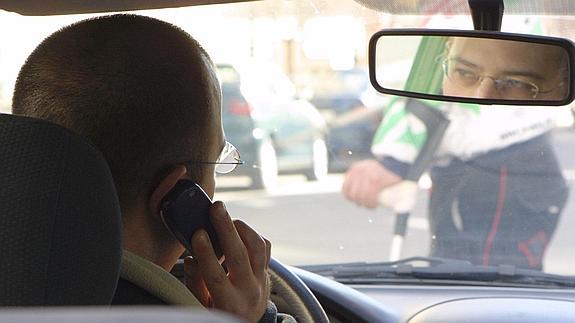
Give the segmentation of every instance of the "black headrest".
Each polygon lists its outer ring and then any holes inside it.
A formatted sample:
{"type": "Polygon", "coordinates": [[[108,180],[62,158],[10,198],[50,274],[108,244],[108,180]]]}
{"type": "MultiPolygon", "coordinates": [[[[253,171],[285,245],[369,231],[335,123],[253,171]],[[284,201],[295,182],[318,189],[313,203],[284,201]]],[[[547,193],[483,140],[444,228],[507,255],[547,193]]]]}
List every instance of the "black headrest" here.
{"type": "Polygon", "coordinates": [[[57,125],[30,118],[0,114],[0,305],[9,306],[42,305],[76,305],[109,304],[113,296],[119,272],[121,253],[121,224],[119,203],[110,171],[101,153],[80,137],[57,125]]]}

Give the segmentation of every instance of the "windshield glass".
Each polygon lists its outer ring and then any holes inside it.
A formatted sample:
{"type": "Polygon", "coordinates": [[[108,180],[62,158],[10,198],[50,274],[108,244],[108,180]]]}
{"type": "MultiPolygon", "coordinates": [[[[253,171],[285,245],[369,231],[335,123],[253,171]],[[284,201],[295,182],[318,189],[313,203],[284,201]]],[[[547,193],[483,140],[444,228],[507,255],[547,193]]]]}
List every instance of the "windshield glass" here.
{"type": "MultiPolygon", "coordinates": [[[[575,236],[570,232],[575,225],[575,208],[570,187],[575,177],[575,132],[571,107],[518,107],[484,106],[412,100],[377,93],[369,83],[367,45],[371,34],[384,28],[436,28],[473,29],[471,18],[461,12],[454,14],[438,9],[418,16],[376,11],[350,0],[328,1],[295,0],[291,1],[265,1],[134,12],[168,21],[184,29],[202,44],[217,66],[223,96],[222,116],[227,140],[237,147],[245,163],[229,174],[217,176],[215,199],[224,201],[232,216],[243,219],[273,243],[273,256],[286,263],[297,266],[357,262],[379,262],[419,256],[465,260],[477,265],[508,265],[562,275],[572,275],[575,271],[575,236]],[[438,138],[422,175],[415,179],[416,185],[407,185],[411,167],[434,135],[438,138]],[[409,214],[404,239],[393,238],[398,213],[409,214]],[[439,121],[429,126],[416,114],[418,109],[435,111],[439,121]],[[415,198],[413,208],[403,209],[398,201],[415,198]]],[[[0,34],[0,111],[9,114],[13,88],[20,66],[39,42],[60,27],[95,15],[27,17],[0,10],[0,28],[6,32],[0,34]]],[[[574,16],[504,15],[502,31],[557,36],[573,39],[575,32],[574,16]]],[[[390,56],[397,74],[406,69],[401,52],[414,44],[398,42],[390,56]]],[[[385,76],[393,81],[394,73],[385,76]]]]}

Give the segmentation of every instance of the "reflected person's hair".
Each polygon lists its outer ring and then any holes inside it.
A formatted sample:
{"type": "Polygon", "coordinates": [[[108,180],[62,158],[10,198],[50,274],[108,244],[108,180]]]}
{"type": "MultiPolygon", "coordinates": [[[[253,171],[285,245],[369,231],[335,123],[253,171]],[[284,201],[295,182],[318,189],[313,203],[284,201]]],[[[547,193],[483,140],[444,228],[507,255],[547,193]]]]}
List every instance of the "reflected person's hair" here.
{"type": "MultiPolygon", "coordinates": [[[[82,21],[59,30],[43,41],[28,58],[18,75],[13,98],[13,113],[40,118],[59,124],[87,138],[102,151],[109,165],[116,184],[122,209],[144,201],[172,165],[188,160],[202,160],[209,149],[206,145],[209,127],[214,124],[216,116],[210,107],[212,103],[219,105],[220,92],[209,56],[193,38],[182,30],[168,23],[152,18],[134,15],[111,15],[82,21]]],[[[199,165],[188,173],[196,181],[200,180],[205,166],[199,165]]]]}

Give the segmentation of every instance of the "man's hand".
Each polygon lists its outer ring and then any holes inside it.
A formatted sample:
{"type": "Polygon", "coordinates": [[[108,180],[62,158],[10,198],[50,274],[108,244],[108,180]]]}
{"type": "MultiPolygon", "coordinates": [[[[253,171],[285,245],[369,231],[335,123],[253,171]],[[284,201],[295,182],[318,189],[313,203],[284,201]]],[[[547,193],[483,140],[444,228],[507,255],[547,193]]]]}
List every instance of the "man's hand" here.
{"type": "Polygon", "coordinates": [[[225,260],[226,273],[211,245],[208,234],[203,230],[194,233],[192,240],[192,246],[196,259],[185,258],[185,267],[186,285],[204,306],[221,310],[238,316],[250,322],[258,322],[265,310],[270,296],[270,283],[267,271],[271,253],[271,243],[242,221],[231,219],[223,203],[218,201],[213,204],[210,210],[210,218],[216,231],[225,260]]]}
{"type": "Polygon", "coordinates": [[[378,206],[378,197],[380,192],[384,189],[402,181],[401,177],[385,168],[376,160],[371,159],[354,163],[349,169],[346,174],[342,188],[342,192],[346,198],[352,201],[358,205],[373,209],[378,206]]]}

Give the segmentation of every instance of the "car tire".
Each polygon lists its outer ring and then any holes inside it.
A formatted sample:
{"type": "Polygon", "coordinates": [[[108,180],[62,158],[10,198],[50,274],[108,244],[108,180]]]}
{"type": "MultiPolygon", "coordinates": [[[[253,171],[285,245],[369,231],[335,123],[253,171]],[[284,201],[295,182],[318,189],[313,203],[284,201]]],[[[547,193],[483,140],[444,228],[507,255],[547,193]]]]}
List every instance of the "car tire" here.
{"type": "Polygon", "coordinates": [[[325,140],[321,138],[314,139],[312,150],[312,165],[310,169],[306,170],[304,174],[308,180],[320,180],[326,177],[328,172],[329,162],[327,147],[325,140]]]}
{"type": "Polygon", "coordinates": [[[260,146],[258,152],[258,165],[254,168],[254,172],[251,178],[252,182],[251,187],[255,189],[270,189],[276,186],[278,177],[278,167],[277,156],[272,141],[269,139],[265,139],[260,146]]]}

